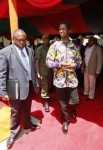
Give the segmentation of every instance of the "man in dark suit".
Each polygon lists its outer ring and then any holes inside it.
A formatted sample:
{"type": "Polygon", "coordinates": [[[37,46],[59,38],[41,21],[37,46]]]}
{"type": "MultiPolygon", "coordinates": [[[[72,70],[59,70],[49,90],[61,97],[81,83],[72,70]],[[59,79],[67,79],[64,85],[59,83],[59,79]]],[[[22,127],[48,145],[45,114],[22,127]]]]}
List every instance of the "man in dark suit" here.
{"type": "Polygon", "coordinates": [[[8,139],[7,143],[7,147],[9,148],[13,145],[15,138],[19,132],[21,128],[20,125],[20,120],[22,116],[23,124],[25,129],[33,129],[34,126],[33,125],[30,120],[31,100],[33,94],[35,89],[39,89],[38,87],[38,83],[36,77],[36,72],[35,68],[33,51],[32,49],[27,47],[26,44],[27,36],[25,32],[23,30],[19,29],[15,31],[13,35],[13,44],[12,44],[5,48],[0,51],[0,97],[1,95],[3,100],[9,100],[10,98],[11,112],[11,128],[10,126],[11,132],[10,136],[8,139]]]}

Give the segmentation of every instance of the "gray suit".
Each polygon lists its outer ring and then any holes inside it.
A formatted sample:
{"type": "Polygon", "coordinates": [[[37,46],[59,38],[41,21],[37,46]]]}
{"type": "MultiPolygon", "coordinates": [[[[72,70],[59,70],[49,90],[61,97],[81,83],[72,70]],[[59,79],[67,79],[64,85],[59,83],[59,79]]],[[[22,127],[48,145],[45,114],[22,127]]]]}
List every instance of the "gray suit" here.
{"type": "Polygon", "coordinates": [[[31,81],[28,80],[28,75],[27,68],[24,66],[16,48],[13,44],[5,48],[0,51],[0,96],[3,96],[8,95],[10,99],[11,111],[11,136],[15,137],[20,129],[20,123],[21,115],[23,120],[24,126],[24,128],[30,128],[31,123],[30,121],[31,103],[32,97],[31,97],[34,92],[34,87],[38,86],[37,85],[36,74],[33,54],[33,50],[29,48],[26,48],[26,49],[29,59],[31,70],[31,81]]]}
{"type": "MultiPolygon", "coordinates": [[[[13,44],[5,48],[0,51],[0,94],[1,96],[8,95],[11,99],[16,96],[14,95],[17,94],[20,100],[25,99],[27,98],[29,91],[29,82],[27,76],[28,76],[27,71],[20,58],[14,45],[13,44]],[[18,89],[15,89],[15,84],[17,83],[17,85],[18,89]],[[11,86],[13,86],[14,84],[14,87],[11,86]],[[16,92],[14,91],[17,90],[16,92]],[[18,92],[20,93],[15,93],[18,92]],[[19,92],[18,90],[19,88],[19,92]]],[[[37,83],[36,76],[35,68],[34,63],[33,51],[29,48],[26,48],[28,53],[31,67],[31,75],[33,84],[35,87],[37,83]]],[[[16,99],[18,99],[17,97],[16,99]]]]}

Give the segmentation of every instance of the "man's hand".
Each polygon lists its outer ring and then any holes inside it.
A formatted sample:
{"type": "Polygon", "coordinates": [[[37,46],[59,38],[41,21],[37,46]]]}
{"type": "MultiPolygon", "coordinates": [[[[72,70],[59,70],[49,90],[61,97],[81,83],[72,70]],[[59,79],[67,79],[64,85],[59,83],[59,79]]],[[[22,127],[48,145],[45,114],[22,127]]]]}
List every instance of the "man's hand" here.
{"type": "Polygon", "coordinates": [[[37,73],[37,75],[38,79],[42,80],[42,75],[41,77],[40,73],[37,73]]]}
{"type": "Polygon", "coordinates": [[[9,97],[10,96],[6,95],[2,97],[2,100],[5,101],[9,101],[9,97]]]}
{"type": "Polygon", "coordinates": [[[64,70],[68,70],[72,72],[73,71],[74,73],[75,69],[75,66],[77,65],[73,64],[63,64],[62,67],[64,70]]]}

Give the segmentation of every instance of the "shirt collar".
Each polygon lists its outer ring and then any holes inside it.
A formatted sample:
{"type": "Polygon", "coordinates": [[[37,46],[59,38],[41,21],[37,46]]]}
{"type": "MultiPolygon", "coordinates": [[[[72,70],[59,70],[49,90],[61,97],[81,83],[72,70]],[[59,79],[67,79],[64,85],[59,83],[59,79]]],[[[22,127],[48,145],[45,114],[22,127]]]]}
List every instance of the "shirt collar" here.
{"type": "Polygon", "coordinates": [[[15,43],[14,45],[16,48],[17,49],[21,51],[22,49],[24,52],[25,48],[26,47],[23,48],[19,48],[15,43]]]}

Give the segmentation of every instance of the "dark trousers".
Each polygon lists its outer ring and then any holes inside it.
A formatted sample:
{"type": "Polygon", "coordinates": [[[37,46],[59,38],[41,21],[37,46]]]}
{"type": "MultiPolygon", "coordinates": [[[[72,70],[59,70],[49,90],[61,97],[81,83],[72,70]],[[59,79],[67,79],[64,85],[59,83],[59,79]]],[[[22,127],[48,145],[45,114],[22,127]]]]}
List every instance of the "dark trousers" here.
{"type": "Polygon", "coordinates": [[[32,83],[33,82],[28,83],[30,84],[29,89],[29,94],[27,98],[28,99],[22,100],[10,100],[11,112],[11,128],[10,126],[11,132],[11,136],[14,136],[15,137],[19,131],[21,127],[20,128],[20,123],[22,119],[23,127],[26,128],[30,128],[30,123],[31,125],[30,121],[30,117],[31,107],[32,99],[34,91],[34,89],[32,83]]]}
{"type": "Polygon", "coordinates": [[[56,88],[58,96],[58,100],[60,105],[61,112],[63,120],[64,121],[69,121],[71,118],[71,112],[75,111],[76,109],[77,104],[76,103],[71,105],[69,105],[69,101],[72,97],[74,101],[75,98],[75,101],[78,101],[78,94],[75,93],[77,93],[77,89],[75,88],[71,88],[67,87],[65,88],[56,88]]]}

